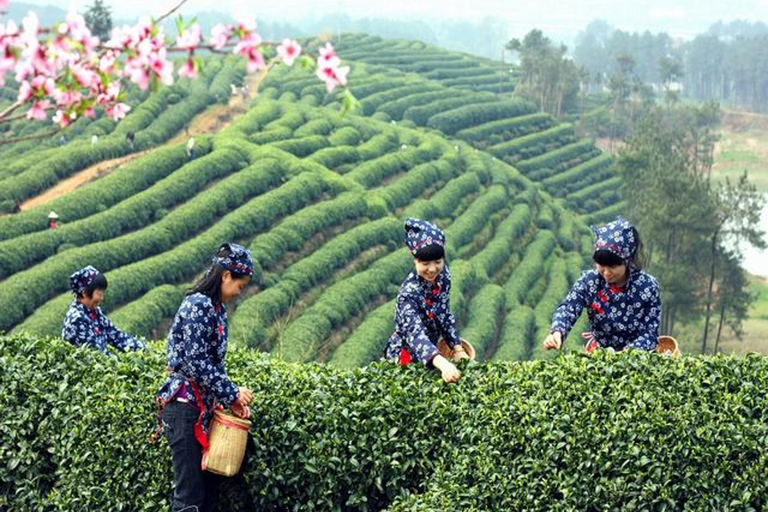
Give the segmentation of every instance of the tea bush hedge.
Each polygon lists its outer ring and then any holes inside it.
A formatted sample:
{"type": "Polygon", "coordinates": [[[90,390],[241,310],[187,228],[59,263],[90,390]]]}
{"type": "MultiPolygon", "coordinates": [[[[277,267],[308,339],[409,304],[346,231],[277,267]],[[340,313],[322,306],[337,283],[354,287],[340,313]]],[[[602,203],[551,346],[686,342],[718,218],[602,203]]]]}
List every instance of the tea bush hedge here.
{"type": "MultiPolygon", "coordinates": [[[[224,487],[219,511],[443,511],[447,510],[606,511],[758,511],[768,507],[768,403],[764,397],[768,378],[768,359],[761,356],[684,358],[677,360],[646,353],[571,355],[547,361],[494,363],[464,366],[461,383],[448,387],[421,365],[402,367],[380,362],[354,371],[315,364],[293,365],[270,360],[254,351],[231,349],[226,364],[233,381],[254,389],[252,443],[244,464],[244,485],[224,487]]],[[[61,340],[16,336],[0,338],[0,434],[0,509],[29,511],[80,510],[168,510],[172,473],[166,442],[147,444],[156,420],[154,396],[165,376],[165,345],[155,343],[145,352],[106,357],[93,350],[74,347],[61,340]]]]}

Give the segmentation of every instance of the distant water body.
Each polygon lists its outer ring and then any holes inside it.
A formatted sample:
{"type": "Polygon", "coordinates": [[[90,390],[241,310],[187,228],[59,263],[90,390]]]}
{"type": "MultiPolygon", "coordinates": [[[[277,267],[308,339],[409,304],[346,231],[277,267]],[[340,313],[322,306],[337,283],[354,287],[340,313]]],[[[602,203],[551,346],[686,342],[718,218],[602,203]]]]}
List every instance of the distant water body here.
{"type": "MultiPolygon", "coordinates": [[[[768,250],[760,251],[750,246],[745,248],[744,253],[744,268],[750,273],[768,279],[768,250]]],[[[762,211],[761,217],[760,226],[764,233],[764,239],[768,244],[768,194],[765,195],[766,204],[762,211]]]]}

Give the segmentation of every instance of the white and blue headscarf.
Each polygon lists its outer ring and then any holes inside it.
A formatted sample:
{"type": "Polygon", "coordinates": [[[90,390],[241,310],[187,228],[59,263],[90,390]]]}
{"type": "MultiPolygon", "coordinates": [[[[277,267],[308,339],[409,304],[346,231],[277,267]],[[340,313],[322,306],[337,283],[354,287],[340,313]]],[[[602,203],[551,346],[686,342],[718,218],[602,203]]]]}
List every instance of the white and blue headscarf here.
{"type": "Polygon", "coordinates": [[[443,231],[433,224],[424,220],[413,218],[408,218],[405,223],[405,242],[414,257],[421,249],[432,245],[445,246],[445,237],[443,231]]]}
{"type": "Polygon", "coordinates": [[[226,248],[229,248],[229,255],[224,257],[213,256],[213,263],[238,274],[252,276],[254,272],[254,263],[250,251],[244,247],[240,245],[232,243],[222,245],[217,253],[226,248]]]}
{"type": "Polygon", "coordinates": [[[633,226],[626,218],[619,216],[616,220],[605,225],[597,228],[592,225],[591,229],[595,237],[594,246],[595,251],[602,250],[606,250],[619,257],[626,262],[630,261],[635,253],[638,242],[635,235],[635,231],[633,226]]]}

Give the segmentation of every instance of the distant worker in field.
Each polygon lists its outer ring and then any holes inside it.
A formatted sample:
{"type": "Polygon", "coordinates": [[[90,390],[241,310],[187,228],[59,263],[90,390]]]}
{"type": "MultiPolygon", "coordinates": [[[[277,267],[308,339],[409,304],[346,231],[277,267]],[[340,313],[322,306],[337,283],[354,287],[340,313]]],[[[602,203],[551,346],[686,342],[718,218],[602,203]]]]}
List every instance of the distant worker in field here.
{"type": "Polygon", "coordinates": [[[48,215],[48,228],[52,230],[57,230],[58,226],[56,220],[60,217],[56,213],[55,211],[51,211],[48,215]]]}
{"type": "Polygon", "coordinates": [[[160,408],[161,428],[169,442],[175,483],[171,511],[176,512],[187,511],[212,512],[216,510],[218,488],[221,478],[203,469],[203,454],[208,448],[208,433],[217,405],[228,407],[233,414],[244,419],[250,416],[249,404],[254,396],[250,389],[236,386],[228,376],[225,367],[228,339],[227,303],[236,298],[250,282],[254,272],[254,264],[250,251],[238,244],[223,244],[214,256],[211,266],[185,297],[176,314],[168,336],[167,350],[168,378],[158,392],[157,401],[160,408]]]}
{"type": "Polygon", "coordinates": [[[62,146],[66,144],[67,140],[65,136],[63,135],[61,135],[58,141],[59,146],[62,146]]]}
{"type": "Polygon", "coordinates": [[[595,269],[583,272],[554,313],[549,334],[542,344],[547,349],[559,349],[585,307],[588,312],[591,331],[581,334],[587,343],[584,351],[591,352],[598,348],[606,348],[618,351],[630,348],[644,350],[654,350],[657,345],[661,315],[659,284],[655,278],[641,269],[641,258],[642,245],[638,231],[629,221],[620,216],[615,221],[598,228],[592,228],[595,237],[593,258],[595,269]]]}
{"type": "Polygon", "coordinates": [[[186,147],[187,153],[187,155],[189,159],[193,159],[194,157],[194,149],[195,141],[193,137],[189,137],[186,147]]]}
{"type": "Polygon", "coordinates": [[[445,261],[445,234],[436,226],[424,220],[409,218],[405,223],[405,242],[414,258],[415,269],[411,271],[401,286],[396,299],[395,329],[386,346],[385,357],[389,360],[404,365],[416,360],[427,366],[439,369],[445,382],[457,382],[460,378],[460,372],[452,362],[441,355],[437,349],[438,341],[441,336],[454,352],[454,359],[469,358],[462,346],[455,318],[450,308],[451,275],[445,261]]]}
{"type": "Polygon", "coordinates": [[[95,146],[98,142],[98,135],[94,134],[91,138],[91,142],[92,146],[95,146]]]}
{"type": "Polygon", "coordinates": [[[103,301],[104,293],[108,285],[107,279],[102,273],[92,266],[88,266],[79,270],[70,276],[70,286],[76,297],[66,314],[62,331],[62,338],[77,346],[87,346],[95,348],[105,354],[109,354],[108,346],[123,351],[130,351],[141,350],[145,348],[145,343],[119,330],[107,317],[101,310],[100,305],[103,301]]]}
{"type": "Polygon", "coordinates": [[[134,149],[135,135],[134,131],[128,131],[126,135],[126,141],[127,141],[129,145],[131,150],[133,150],[134,149]]]}

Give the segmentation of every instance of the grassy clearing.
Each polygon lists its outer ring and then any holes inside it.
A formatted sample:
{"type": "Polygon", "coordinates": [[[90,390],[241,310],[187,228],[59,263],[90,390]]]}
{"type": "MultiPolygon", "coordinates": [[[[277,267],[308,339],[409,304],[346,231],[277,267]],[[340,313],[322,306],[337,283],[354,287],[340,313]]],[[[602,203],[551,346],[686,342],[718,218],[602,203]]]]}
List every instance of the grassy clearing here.
{"type": "Polygon", "coordinates": [[[746,170],[750,179],[762,192],[768,192],[768,116],[729,111],[725,113],[720,140],[717,144],[715,152],[715,161],[712,174],[715,179],[722,179],[726,177],[736,179],[746,170]]]}

